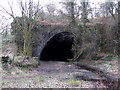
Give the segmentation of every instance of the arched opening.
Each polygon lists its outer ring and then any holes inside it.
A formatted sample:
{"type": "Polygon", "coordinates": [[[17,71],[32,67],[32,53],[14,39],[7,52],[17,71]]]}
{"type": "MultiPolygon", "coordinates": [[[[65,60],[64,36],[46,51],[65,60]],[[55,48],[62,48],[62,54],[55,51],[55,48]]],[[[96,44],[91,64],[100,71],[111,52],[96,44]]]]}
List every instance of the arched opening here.
{"type": "Polygon", "coordinates": [[[59,33],[52,37],[47,43],[43,49],[40,56],[40,60],[48,61],[52,60],[50,61],[67,61],[67,59],[69,59],[73,58],[74,54],[73,56],[72,47],[72,46],[74,42],[73,35],[69,32],[62,32],[60,33],[59,33]]]}

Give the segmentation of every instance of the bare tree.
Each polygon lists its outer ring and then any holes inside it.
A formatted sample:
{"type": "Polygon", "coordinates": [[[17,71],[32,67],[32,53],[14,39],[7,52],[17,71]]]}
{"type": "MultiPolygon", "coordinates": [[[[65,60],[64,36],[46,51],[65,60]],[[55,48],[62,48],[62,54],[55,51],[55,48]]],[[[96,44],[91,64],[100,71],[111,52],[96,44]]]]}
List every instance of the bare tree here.
{"type": "Polygon", "coordinates": [[[64,11],[60,11],[62,14],[68,17],[69,23],[75,25],[76,21],[76,19],[78,16],[78,12],[74,10],[77,10],[76,4],[75,0],[71,1],[67,2],[69,1],[61,2],[64,6],[64,7],[66,10],[65,14],[64,12],[63,14],[64,11]]]}
{"type": "Polygon", "coordinates": [[[36,19],[40,21],[40,20],[43,21],[46,19],[46,12],[45,14],[44,10],[39,10],[37,15],[36,19]]]}
{"type": "Polygon", "coordinates": [[[53,20],[55,13],[56,8],[55,4],[49,3],[51,4],[46,5],[47,10],[49,14],[48,16],[50,20],[50,22],[53,22],[53,20]]]}
{"type": "MultiPolygon", "coordinates": [[[[84,25],[84,29],[86,26],[86,24],[88,20],[88,11],[87,13],[88,2],[81,2],[82,8],[82,17],[84,25]]],[[[86,29],[85,28],[85,30],[86,30],[86,29]]]]}
{"type": "Polygon", "coordinates": [[[115,21],[116,21],[115,13],[116,9],[117,9],[116,4],[115,2],[104,2],[106,3],[101,3],[100,5],[100,9],[99,10],[102,14],[104,17],[111,16],[112,16],[115,21]]]}
{"type": "Polygon", "coordinates": [[[11,17],[13,18],[13,21],[14,19],[18,27],[22,28],[24,33],[23,38],[24,36],[24,54],[28,56],[31,56],[32,52],[31,39],[31,31],[33,28],[35,24],[35,19],[38,12],[39,2],[39,0],[38,1],[35,9],[33,5],[33,0],[29,0],[29,2],[27,2],[27,0],[24,1],[26,2],[24,2],[21,0],[16,0],[17,2],[22,16],[21,16],[23,20],[22,19],[22,23],[25,25],[21,25],[18,20],[20,20],[16,18],[14,8],[13,10],[14,6],[13,8],[12,6],[9,2],[8,0],[8,6],[9,4],[10,11],[6,10],[4,7],[0,6],[2,8],[1,12],[3,12],[7,14],[11,17]]]}

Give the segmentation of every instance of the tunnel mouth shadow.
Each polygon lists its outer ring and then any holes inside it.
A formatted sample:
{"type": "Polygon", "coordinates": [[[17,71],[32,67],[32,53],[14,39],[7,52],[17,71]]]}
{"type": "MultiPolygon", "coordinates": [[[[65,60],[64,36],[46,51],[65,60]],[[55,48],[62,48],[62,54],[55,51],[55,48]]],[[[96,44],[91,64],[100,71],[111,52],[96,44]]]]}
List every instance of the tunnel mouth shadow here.
{"type": "Polygon", "coordinates": [[[68,61],[68,59],[72,59],[74,56],[72,49],[72,44],[73,46],[74,42],[73,34],[69,32],[63,32],[59,33],[55,35],[47,42],[42,51],[40,56],[40,60],[43,61],[68,61]]]}

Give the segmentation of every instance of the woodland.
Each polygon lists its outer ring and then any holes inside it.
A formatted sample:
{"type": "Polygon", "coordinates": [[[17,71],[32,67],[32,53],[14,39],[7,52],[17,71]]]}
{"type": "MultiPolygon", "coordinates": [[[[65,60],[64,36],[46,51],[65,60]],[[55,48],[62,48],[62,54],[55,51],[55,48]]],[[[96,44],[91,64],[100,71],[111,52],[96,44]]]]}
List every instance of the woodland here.
{"type": "Polygon", "coordinates": [[[0,19],[1,17],[0,24],[0,31],[1,35],[0,48],[1,51],[0,56],[1,60],[0,65],[0,79],[1,77],[0,85],[2,89],[7,88],[68,88],[91,88],[118,89],[120,88],[120,81],[119,70],[120,62],[119,64],[120,54],[120,1],[114,0],[110,2],[103,2],[93,3],[89,1],[69,0],[65,0],[61,2],[52,2],[43,5],[39,0],[37,2],[33,0],[16,0],[19,10],[19,16],[12,5],[15,2],[11,2],[8,0],[8,4],[9,10],[4,7],[5,6],[0,5],[0,14],[1,12],[0,19]],[[10,24],[5,24],[10,20],[6,16],[7,14],[12,21],[10,24]],[[59,29],[61,30],[59,33],[59,29]]]}

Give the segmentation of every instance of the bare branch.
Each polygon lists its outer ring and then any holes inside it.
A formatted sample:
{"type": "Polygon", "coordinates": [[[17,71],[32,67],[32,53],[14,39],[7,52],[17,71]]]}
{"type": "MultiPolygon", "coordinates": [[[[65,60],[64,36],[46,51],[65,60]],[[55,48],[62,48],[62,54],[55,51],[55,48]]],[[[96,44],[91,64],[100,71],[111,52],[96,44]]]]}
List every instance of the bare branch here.
{"type": "MultiPolygon", "coordinates": [[[[33,17],[33,21],[30,22],[30,26],[28,27],[31,27],[32,30],[35,24],[34,21],[37,15],[39,8],[39,0],[38,0],[37,7],[37,8],[35,12],[33,17]]],[[[30,34],[30,30],[29,28],[29,32],[30,34]]]]}
{"type": "Polygon", "coordinates": [[[22,16],[25,15],[25,8],[23,4],[22,0],[18,1],[20,0],[16,0],[21,11],[22,16]]]}
{"type": "Polygon", "coordinates": [[[12,16],[15,18],[12,6],[10,4],[8,0],[8,4],[10,8],[12,16]]]}
{"type": "Polygon", "coordinates": [[[0,7],[4,10],[0,10],[0,12],[7,14],[14,18],[14,15],[13,15],[2,6],[0,4],[0,7]]]}

